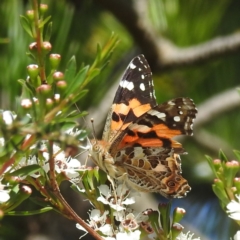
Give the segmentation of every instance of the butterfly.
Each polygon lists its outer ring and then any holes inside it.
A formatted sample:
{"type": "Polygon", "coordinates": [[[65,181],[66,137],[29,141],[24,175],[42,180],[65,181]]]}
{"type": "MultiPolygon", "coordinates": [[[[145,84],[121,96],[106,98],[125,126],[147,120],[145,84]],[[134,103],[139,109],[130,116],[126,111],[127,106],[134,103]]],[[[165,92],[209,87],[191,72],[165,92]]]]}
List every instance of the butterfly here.
{"type": "Polygon", "coordinates": [[[181,144],[172,138],[179,135],[193,135],[193,123],[197,113],[197,110],[193,101],[189,98],[177,98],[158,105],[156,99],[153,84],[151,69],[143,54],[132,59],[121,79],[119,86],[117,90],[110,110],[108,114],[105,126],[103,133],[102,140],[91,140],[90,155],[95,163],[113,179],[118,179],[123,181],[130,187],[138,191],[145,192],[157,192],[167,198],[183,197],[190,189],[187,180],[182,177],[180,154],[186,153],[181,144]]]}

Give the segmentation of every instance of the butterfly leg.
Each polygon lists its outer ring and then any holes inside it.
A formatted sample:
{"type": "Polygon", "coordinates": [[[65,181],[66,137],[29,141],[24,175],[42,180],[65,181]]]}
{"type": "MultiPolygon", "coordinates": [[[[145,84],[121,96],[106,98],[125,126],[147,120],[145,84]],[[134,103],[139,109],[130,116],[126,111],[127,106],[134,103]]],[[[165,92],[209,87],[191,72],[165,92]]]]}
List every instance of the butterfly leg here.
{"type": "Polygon", "coordinates": [[[109,181],[113,188],[113,192],[115,201],[117,204],[117,194],[115,188],[115,184],[113,178],[111,178],[108,174],[107,177],[109,181]]]}

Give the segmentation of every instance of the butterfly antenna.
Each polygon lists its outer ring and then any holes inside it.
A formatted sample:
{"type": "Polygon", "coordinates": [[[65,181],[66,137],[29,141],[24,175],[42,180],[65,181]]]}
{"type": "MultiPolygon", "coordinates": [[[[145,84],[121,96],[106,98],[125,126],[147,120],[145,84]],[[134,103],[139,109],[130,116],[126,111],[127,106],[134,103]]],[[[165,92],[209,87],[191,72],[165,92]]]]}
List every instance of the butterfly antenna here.
{"type": "Polygon", "coordinates": [[[96,143],[97,141],[96,134],[94,126],[94,120],[95,119],[91,118],[91,122],[93,131],[92,134],[95,141],[96,143]]]}

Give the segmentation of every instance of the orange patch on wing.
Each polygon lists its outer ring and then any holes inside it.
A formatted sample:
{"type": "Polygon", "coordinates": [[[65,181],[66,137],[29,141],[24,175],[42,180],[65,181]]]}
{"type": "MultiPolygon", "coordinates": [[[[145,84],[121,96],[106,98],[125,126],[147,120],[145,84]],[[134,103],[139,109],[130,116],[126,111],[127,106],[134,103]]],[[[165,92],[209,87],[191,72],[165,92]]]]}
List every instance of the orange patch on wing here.
{"type": "Polygon", "coordinates": [[[161,124],[159,124],[152,127],[151,131],[155,131],[158,136],[160,137],[169,138],[173,138],[175,136],[180,135],[182,134],[180,130],[171,129],[166,126],[167,125],[161,124]]]}
{"type": "Polygon", "coordinates": [[[122,114],[127,115],[130,109],[130,107],[123,103],[119,103],[121,104],[113,104],[113,108],[112,106],[114,112],[117,114],[122,114]]]}
{"type": "Polygon", "coordinates": [[[150,104],[146,104],[138,106],[133,109],[134,115],[138,117],[142,116],[142,115],[151,109],[151,108],[150,104]]]}
{"type": "Polygon", "coordinates": [[[149,110],[151,109],[151,108],[150,104],[146,104],[142,105],[138,100],[134,98],[129,101],[129,105],[123,104],[125,103],[115,104],[113,106],[113,111],[118,114],[122,114],[127,115],[129,113],[130,109],[132,109],[137,118],[138,117],[145,113],[149,110]]]}
{"type": "Polygon", "coordinates": [[[113,112],[115,112],[119,117],[119,121],[112,121],[111,124],[111,130],[123,130],[127,128],[130,124],[132,122],[124,123],[124,121],[120,118],[119,114],[127,116],[131,108],[136,118],[137,118],[145,113],[149,110],[151,109],[151,108],[150,104],[146,104],[142,105],[141,104],[136,98],[133,99],[129,101],[129,105],[127,105],[123,103],[117,104],[113,104],[113,108],[112,106],[113,112]]]}
{"type": "Polygon", "coordinates": [[[117,131],[121,129],[122,130],[126,129],[129,125],[130,124],[132,123],[130,122],[125,124],[124,125],[122,120],[121,119],[119,122],[113,121],[111,123],[111,130],[113,131],[117,131]]]}

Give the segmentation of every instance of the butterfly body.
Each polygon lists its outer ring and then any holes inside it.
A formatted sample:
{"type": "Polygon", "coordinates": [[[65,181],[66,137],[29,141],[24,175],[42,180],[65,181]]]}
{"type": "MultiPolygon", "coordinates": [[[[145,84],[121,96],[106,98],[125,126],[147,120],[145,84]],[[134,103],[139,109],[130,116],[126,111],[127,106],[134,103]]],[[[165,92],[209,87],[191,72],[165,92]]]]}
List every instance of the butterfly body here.
{"type": "Polygon", "coordinates": [[[144,56],[140,54],[131,61],[121,80],[106,121],[102,139],[101,141],[92,140],[92,146],[90,150],[90,154],[94,162],[113,179],[120,179],[124,181],[131,187],[139,191],[146,192],[158,192],[164,196],[169,198],[174,197],[183,197],[190,189],[188,183],[181,175],[181,161],[179,155],[185,153],[180,143],[172,139],[174,137],[178,135],[192,135],[193,131],[192,127],[197,111],[192,100],[188,98],[177,98],[158,105],[154,93],[152,75],[150,68],[144,56]]]}

